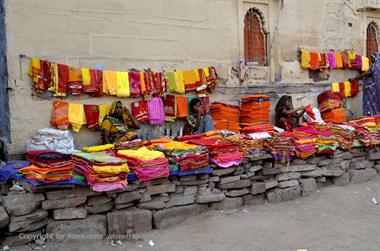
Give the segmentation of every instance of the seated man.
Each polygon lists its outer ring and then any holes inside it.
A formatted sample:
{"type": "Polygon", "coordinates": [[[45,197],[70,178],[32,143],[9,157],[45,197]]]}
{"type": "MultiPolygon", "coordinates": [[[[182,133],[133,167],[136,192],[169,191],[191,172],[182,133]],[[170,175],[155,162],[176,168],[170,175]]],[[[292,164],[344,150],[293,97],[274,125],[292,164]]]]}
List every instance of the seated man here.
{"type": "Polygon", "coordinates": [[[121,101],[117,100],[112,103],[109,113],[104,119],[102,123],[103,137],[103,144],[109,144],[118,143],[131,140],[137,137],[137,135],[133,129],[140,129],[140,125],[134,116],[130,114],[129,110],[124,106],[123,106],[121,101]]]}
{"type": "Polygon", "coordinates": [[[194,134],[199,134],[207,132],[213,130],[215,130],[214,124],[211,116],[203,114],[202,109],[202,107],[200,99],[196,98],[195,98],[190,101],[190,109],[188,119],[188,123],[191,128],[191,132],[194,134]]]}

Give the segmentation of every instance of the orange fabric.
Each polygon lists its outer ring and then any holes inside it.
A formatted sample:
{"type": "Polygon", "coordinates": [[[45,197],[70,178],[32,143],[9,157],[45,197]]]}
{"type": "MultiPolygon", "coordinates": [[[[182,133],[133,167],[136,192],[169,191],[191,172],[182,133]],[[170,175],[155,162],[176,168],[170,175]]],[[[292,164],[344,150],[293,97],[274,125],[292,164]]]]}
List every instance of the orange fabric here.
{"type": "Polygon", "coordinates": [[[68,112],[69,107],[69,103],[62,101],[54,101],[53,103],[53,107],[52,111],[51,118],[50,122],[52,126],[56,127],[59,129],[63,130],[67,130],[69,129],[68,112]]]}
{"type": "Polygon", "coordinates": [[[240,132],[241,129],[239,125],[239,107],[236,105],[231,105],[217,102],[213,102],[210,108],[212,116],[214,123],[215,128],[219,130],[227,129],[228,130],[236,132],[240,132]]]}
{"type": "Polygon", "coordinates": [[[81,68],[75,67],[69,67],[69,77],[68,82],[82,82],[82,73],[81,68]]]}
{"type": "Polygon", "coordinates": [[[177,112],[177,118],[187,118],[188,114],[188,108],[187,97],[185,96],[176,96],[177,112]]]}
{"type": "Polygon", "coordinates": [[[336,68],[341,68],[339,69],[343,68],[343,64],[342,57],[340,52],[335,52],[334,55],[335,55],[336,63],[336,68]]]}
{"type": "Polygon", "coordinates": [[[144,75],[144,72],[140,72],[140,76],[141,82],[140,84],[141,92],[142,93],[146,92],[146,87],[144,75]]]}
{"type": "Polygon", "coordinates": [[[329,110],[331,111],[324,112],[320,115],[322,115],[322,119],[326,122],[337,123],[346,123],[347,121],[344,110],[341,108],[336,108],[338,109],[329,110]]]}
{"type": "Polygon", "coordinates": [[[265,95],[253,95],[247,96],[242,98],[242,103],[240,111],[240,126],[248,126],[260,124],[269,124],[270,103],[269,96],[265,95]]]}

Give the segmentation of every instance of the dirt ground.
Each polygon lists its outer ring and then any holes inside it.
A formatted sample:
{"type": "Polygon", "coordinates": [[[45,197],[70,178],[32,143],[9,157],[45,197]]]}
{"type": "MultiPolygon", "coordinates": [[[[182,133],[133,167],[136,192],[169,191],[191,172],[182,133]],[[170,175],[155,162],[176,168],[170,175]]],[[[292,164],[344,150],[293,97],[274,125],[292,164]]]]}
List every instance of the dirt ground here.
{"type": "MultiPolygon", "coordinates": [[[[304,249],[308,251],[380,251],[380,205],[374,205],[373,198],[380,202],[380,176],[368,183],[357,185],[353,184],[343,187],[331,186],[320,188],[315,194],[292,201],[275,204],[267,203],[259,206],[245,207],[234,210],[210,212],[204,215],[193,217],[183,223],[168,229],[151,231],[142,235],[144,241],[124,242],[120,245],[113,247],[109,241],[96,241],[84,244],[78,243],[63,244],[49,243],[42,250],[89,250],[93,251],[104,250],[129,250],[133,251],[154,250],[164,251],[175,250],[213,250],[217,251],[230,250],[287,251],[297,251],[297,249],[304,249]],[[154,241],[154,246],[149,245],[150,240],[154,241]]],[[[23,247],[16,250],[31,250],[31,247],[23,247]]]]}

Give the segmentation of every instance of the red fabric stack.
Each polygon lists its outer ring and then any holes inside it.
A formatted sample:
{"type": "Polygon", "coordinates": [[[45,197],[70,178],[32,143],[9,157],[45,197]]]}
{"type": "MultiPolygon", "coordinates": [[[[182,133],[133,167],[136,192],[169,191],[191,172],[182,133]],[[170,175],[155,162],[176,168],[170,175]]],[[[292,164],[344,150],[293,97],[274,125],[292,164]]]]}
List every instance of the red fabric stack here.
{"type": "Polygon", "coordinates": [[[240,113],[240,125],[244,127],[249,126],[263,124],[269,124],[270,103],[269,96],[265,95],[250,95],[252,96],[247,96],[242,99],[242,103],[240,113]]]}
{"type": "Polygon", "coordinates": [[[321,93],[318,97],[319,111],[320,109],[321,115],[322,117],[325,122],[338,123],[346,123],[347,121],[344,110],[341,108],[343,104],[342,98],[338,92],[337,92],[326,91],[321,93]]]}
{"type": "Polygon", "coordinates": [[[213,121],[214,121],[215,129],[219,130],[223,130],[225,129],[236,132],[240,132],[239,119],[239,108],[237,105],[225,104],[227,103],[214,102],[211,106],[211,110],[213,121]]]}

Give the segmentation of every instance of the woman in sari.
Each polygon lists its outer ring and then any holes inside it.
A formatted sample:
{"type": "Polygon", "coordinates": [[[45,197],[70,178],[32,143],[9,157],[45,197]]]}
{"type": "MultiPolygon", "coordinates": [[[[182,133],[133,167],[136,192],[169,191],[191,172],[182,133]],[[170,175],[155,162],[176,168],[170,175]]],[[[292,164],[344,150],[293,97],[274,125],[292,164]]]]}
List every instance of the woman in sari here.
{"type": "Polygon", "coordinates": [[[121,101],[117,100],[112,103],[109,113],[104,119],[102,123],[103,135],[103,144],[118,143],[134,139],[138,136],[134,131],[134,129],[140,129],[140,125],[134,116],[130,114],[129,110],[124,106],[123,106],[121,101]]]}
{"type": "Polygon", "coordinates": [[[281,128],[287,131],[292,131],[293,129],[294,128],[299,126],[299,119],[303,114],[305,111],[305,107],[301,107],[294,109],[291,96],[285,95],[279,99],[279,100],[276,105],[275,111],[276,121],[276,126],[281,128]]]}

